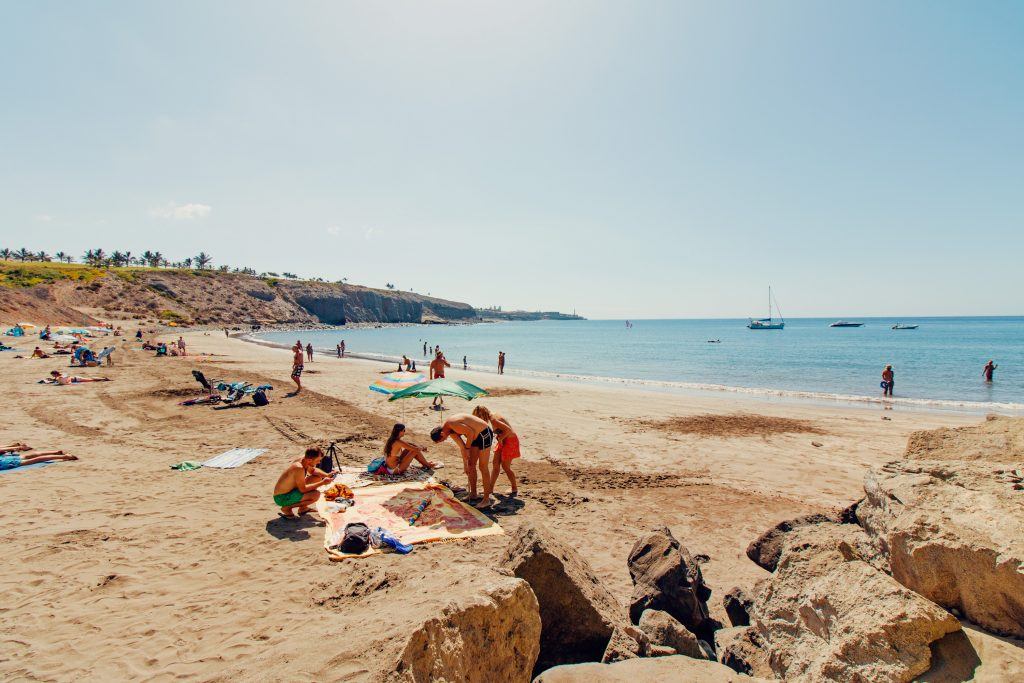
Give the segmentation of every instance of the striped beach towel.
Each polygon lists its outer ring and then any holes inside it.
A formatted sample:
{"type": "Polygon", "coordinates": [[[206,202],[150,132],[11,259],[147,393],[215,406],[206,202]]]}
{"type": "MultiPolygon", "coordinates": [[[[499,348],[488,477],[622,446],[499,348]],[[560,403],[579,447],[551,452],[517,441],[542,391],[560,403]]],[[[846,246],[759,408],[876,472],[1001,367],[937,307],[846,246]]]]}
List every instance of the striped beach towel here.
{"type": "Polygon", "coordinates": [[[236,448],[225,452],[209,460],[202,463],[204,467],[223,468],[236,468],[252,460],[268,450],[264,448],[236,448]]]}

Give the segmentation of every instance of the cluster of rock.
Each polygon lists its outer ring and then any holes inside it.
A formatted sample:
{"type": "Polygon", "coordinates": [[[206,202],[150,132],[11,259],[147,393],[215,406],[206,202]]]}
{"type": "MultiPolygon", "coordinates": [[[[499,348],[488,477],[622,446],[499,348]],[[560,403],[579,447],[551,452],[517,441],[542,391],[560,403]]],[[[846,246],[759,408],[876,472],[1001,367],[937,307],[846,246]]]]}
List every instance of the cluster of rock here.
{"type": "Polygon", "coordinates": [[[812,515],[779,523],[749,545],[747,556],[770,573],[749,592],[735,587],[722,598],[730,628],[712,618],[700,563],[665,527],[648,532],[636,541],[626,560],[634,586],[628,607],[620,604],[599,582],[585,559],[542,527],[525,525],[516,532],[500,564],[502,568],[475,603],[454,608],[410,639],[402,664],[392,673],[395,680],[474,680],[485,643],[500,643],[503,663],[499,680],[551,683],[622,681],[744,681],[778,679],[802,681],[1024,680],[1024,647],[1000,636],[1024,638],[1024,475],[1018,465],[986,457],[944,460],[933,448],[929,460],[903,459],[868,472],[863,500],[834,515],[812,515]]]}

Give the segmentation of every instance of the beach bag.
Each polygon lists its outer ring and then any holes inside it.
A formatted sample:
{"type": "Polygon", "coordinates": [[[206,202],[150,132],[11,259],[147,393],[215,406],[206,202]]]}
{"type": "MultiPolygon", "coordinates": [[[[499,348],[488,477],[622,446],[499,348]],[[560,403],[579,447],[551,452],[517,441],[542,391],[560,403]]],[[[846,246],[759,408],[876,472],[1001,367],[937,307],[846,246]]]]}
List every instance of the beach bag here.
{"type": "Polygon", "coordinates": [[[269,400],[266,395],[265,390],[261,389],[257,389],[253,395],[253,403],[257,406],[265,406],[269,404],[269,400]]]}
{"type": "Polygon", "coordinates": [[[382,456],[375,459],[367,466],[367,471],[372,474],[376,474],[385,464],[386,458],[382,456]]]}
{"type": "Polygon", "coordinates": [[[367,550],[370,546],[370,531],[367,525],[363,523],[356,522],[347,524],[344,530],[342,540],[338,547],[339,552],[354,554],[361,554],[367,550]]]}

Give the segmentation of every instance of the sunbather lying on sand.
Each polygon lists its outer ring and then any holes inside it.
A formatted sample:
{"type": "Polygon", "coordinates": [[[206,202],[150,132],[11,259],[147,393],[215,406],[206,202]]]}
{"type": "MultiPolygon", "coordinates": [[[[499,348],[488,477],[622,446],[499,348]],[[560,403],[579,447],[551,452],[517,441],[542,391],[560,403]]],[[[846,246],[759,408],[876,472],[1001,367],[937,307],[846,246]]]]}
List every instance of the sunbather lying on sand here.
{"type": "Polygon", "coordinates": [[[428,462],[423,454],[426,449],[404,439],[406,429],[404,424],[395,424],[384,448],[385,461],[384,466],[388,475],[404,474],[414,459],[425,469],[438,469],[441,464],[428,462]]]}
{"type": "Polygon", "coordinates": [[[78,456],[66,455],[61,450],[26,452],[32,450],[27,444],[16,443],[6,446],[0,446],[0,471],[7,470],[38,463],[69,460],[78,460],[78,456]]]}
{"type": "Polygon", "coordinates": [[[91,378],[72,376],[65,376],[59,371],[55,370],[50,372],[50,378],[42,381],[45,383],[66,385],[90,382],[99,382],[110,381],[110,379],[105,377],[91,378]]]}
{"type": "Polygon", "coordinates": [[[30,358],[37,358],[44,359],[51,357],[43,351],[39,346],[36,346],[30,358]]]}
{"type": "Polygon", "coordinates": [[[332,481],[332,475],[317,468],[324,454],[318,446],[306,449],[303,458],[291,463],[278,480],[274,488],[274,501],[281,509],[281,513],[286,516],[298,516],[312,509],[320,494],[317,488],[332,481]]]}

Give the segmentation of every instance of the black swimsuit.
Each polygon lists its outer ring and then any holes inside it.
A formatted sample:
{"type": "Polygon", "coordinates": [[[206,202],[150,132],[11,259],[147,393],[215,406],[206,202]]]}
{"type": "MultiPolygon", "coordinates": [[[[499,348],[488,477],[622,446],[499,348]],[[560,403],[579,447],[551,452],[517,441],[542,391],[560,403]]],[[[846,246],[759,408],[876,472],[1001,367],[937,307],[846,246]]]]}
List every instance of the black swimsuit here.
{"type": "Polygon", "coordinates": [[[487,427],[479,433],[477,437],[471,442],[470,447],[482,450],[489,449],[493,443],[493,433],[490,427],[487,427]]]}

